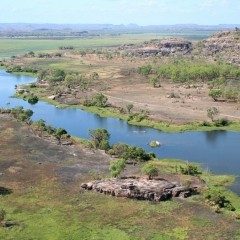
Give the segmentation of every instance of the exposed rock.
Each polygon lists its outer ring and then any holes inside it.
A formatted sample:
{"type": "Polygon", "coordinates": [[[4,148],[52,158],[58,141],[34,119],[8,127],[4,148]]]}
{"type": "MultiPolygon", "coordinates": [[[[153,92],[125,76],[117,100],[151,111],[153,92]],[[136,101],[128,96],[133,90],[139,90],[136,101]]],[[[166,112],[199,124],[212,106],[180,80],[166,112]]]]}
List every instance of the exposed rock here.
{"type": "Polygon", "coordinates": [[[129,55],[140,56],[144,57],[157,56],[162,56],[171,55],[182,54],[184,55],[190,53],[192,50],[192,43],[189,41],[183,39],[175,38],[168,38],[170,39],[156,40],[152,40],[143,44],[139,45],[124,45],[118,48],[118,50],[122,50],[129,55]]]}
{"type": "Polygon", "coordinates": [[[220,57],[231,63],[240,64],[240,57],[239,53],[240,49],[240,33],[240,30],[230,31],[219,32],[215,34],[209,38],[199,43],[202,44],[201,51],[203,54],[211,56],[215,56],[220,57]]]}
{"type": "Polygon", "coordinates": [[[56,98],[56,96],[54,95],[50,96],[49,95],[48,99],[53,100],[57,99],[56,98]]]}
{"type": "Polygon", "coordinates": [[[158,202],[170,199],[173,197],[179,197],[186,198],[197,192],[197,187],[188,187],[179,185],[175,183],[170,182],[164,179],[160,179],[148,180],[144,178],[138,178],[134,177],[128,178],[124,177],[126,178],[116,179],[99,180],[87,183],[82,184],[81,187],[87,190],[91,190],[110,195],[118,197],[123,197],[141,200],[145,200],[154,201],[158,202]]]}

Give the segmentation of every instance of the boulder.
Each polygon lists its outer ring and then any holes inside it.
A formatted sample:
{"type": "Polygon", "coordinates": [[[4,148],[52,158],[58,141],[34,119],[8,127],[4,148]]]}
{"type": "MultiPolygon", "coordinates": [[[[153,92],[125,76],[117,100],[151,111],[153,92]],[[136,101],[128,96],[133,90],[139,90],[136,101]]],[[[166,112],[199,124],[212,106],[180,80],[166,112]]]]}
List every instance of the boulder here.
{"type": "Polygon", "coordinates": [[[196,193],[196,189],[191,187],[182,186],[175,183],[170,182],[162,178],[150,180],[145,178],[128,178],[124,178],[118,179],[117,178],[100,180],[82,184],[81,188],[94,191],[108,195],[119,197],[130,198],[140,200],[156,201],[155,202],[170,200],[173,197],[178,197],[185,198],[189,197],[193,194],[196,193]]]}

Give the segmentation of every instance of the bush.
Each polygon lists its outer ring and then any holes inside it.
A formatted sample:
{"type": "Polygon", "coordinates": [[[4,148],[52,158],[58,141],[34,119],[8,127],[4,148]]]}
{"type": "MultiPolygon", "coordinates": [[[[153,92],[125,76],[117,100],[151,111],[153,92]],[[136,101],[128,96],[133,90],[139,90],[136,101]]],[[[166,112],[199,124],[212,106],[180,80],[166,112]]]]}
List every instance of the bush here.
{"type": "Polygon", "coordinates": [[[48,71],[47,81],[52,84],[56,84],[55,83],[64,81],[65,79],[66,74],[64,70],[58,69],[54,69],[56,70],[52,70],[48,71]]]}
{"type": "Polygon", "coordinates": [[[112,161],[110,164],[110,168],[111,176],[114,177],[118,177],[124,169],[126,164],[125,165],[125,160],[115,160],[117,161],[112,161]]]}
{"type": "Polygon", "coordinates": [[[222,118],[222,119],[215,120],[214,123],[216,127],[229,126],[231,122],[227,119],[226,118],[222,118]]]}
{"type": "Polygon", "coordinates": [[[67,135],[68,134],[66,130],[62,128],[59,128],[55,129],[55,136],[59,139],[61,139],[63,135],[67,135]]]}
{"type": "Polygon", "coordinates": [[[94,130],[90,130],[90,134],[93,145],[96,148],[98,148],[102,150],[108,150],[110,148],[109,143],[109,141],[110,135],[106,129],[96,129],[94,130]]]}
{"type": "Polygon", "coordinates": [[[164,78],[173,80],[175,82],[186,82],[199,80],[204,81],[212,81],[216,79],[222,79],[220,78],[226,79],[228,76],[236,78],[239,78],[240,74],[240,69],[236,66],[231,65],[222,63],[216,63],[194,62],[186,61],[180,60],[182,61],[174,61],[174,62],[161,65],[158,69],[158,75],[164,78]]]}
{"type": "Polygon", "coordinates": [[[215,117],[215,116],[219,114],[219,110],[215,107],[211,107],[213,108],[209,108],[207,111],[207,115],[213,122],[215,117]]]}
{"type": "Polygon", "coordinates": [[[127,104],[126,108],[128,113],[129,114],[130,114],[134,106],[133,104],[127,104]]]}
{"type": "Polygon", "coordinates": [[[150,65],[146,65],[148,66],[143,66],[138,68],[138,73],[142,75],[147,76],[151,73],[152,69],[152,66],[150,65]]]}
{"type": "Polygon", "coordinates": [[[13,108],[11,111],[11,114],[17,119],[21,121],[26,122],[30,121],[31,116],[33,115],[33,111],[31,110],[24,110],[23,107],[15,107],[17,108],[13,108]]]}
{"type": "Polygon", "coordinates": [[[232,205],[231,203],[221,191],[214,189],[208,189],[206,193],[205,192],[205,197],[209,202],[210,204],[218,206],[220,208],[225,208],[231,211],[235,211],[235,209],[232,205]]]}
{"type": "Polygon", "coordinates": [[[215,102],[216,100],[217,102],[218,98],[222,97],[223,93],[224,92],[220,89],[211,89],[209,93],[209,96],[213,98],[215,102]]]}
{"type": "Polygon", "coordinates": [[[153,77],[149,79],[149,83],[155,88],[157,87],[159,82],[158,77],[153,77]]]}
{"type": "Polygon", "coordinates": [[[136,147],[125,144],[119,143],[118,144],[114,144],[111,149],[110,152],[111,155],[115,155],[117,157],[122,158],[126,160],[143,161],[148,161],[156,157],[155,154],[151,153],[146,153],[145,150],[139,147],[136,147]]]}
{"type": "Polygon", "coordinates": [[[28,98],[28,103],[33,104],[39,103],[38,102],[39,100],[37,96],[33,95],[28,98]]]}
{"type": "Polygon", "coordinates": [[[156,176],[158,176],[159,172],[158,168],[157,167],[152,164],[154,163],[149,163],[145,164],[142,168],[142,172],[148,176],[149,178],[150,179],[151,179],[156,176]]]}
{"type": "Polygon", "coordinates": [[[108,98],[101,93],[96,93],[98,94],[94,95],[91,101],[91,103],[93,106],[102,107],[106,107],[107,105],[108,98]]]}
{"type": "Polygon", "coordinates": [[[210,127],[211,125],[212,124],[207,121],[203,121],[201,125],[201,126],[210,127]]]}
{"type": "Polygon", "coordinates": [[[184,166],[180,166],[180,172],[185,175],[191,175],[193,176],[198,175],[202,173],[198,167],[198,166],[191,164],[187,164],[187,165],[183,167],[184,166]]]}

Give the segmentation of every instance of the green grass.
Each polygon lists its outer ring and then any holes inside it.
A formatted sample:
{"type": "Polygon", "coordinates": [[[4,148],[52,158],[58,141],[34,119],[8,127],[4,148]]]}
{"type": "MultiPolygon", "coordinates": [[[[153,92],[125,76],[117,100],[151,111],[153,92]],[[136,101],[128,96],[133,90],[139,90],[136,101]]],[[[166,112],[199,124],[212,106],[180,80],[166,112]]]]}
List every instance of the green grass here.
{"type": "MultiPolygon", "coordinates": [[[[138,201],[113,197],[93,192],[72,192],[54,180],[49,179],[39,183],[33,187],[23,188],[18,191],[14,191],[13,194],[0,198],[0,208],[6,209],[7,215],[6,219],[17,222],[19,225],[10,229],[0,228],[0,239],[9,240],[73,240],[85,239],[88,240],[109,240],[113,239],[120,240],[150,239],[177,240],[191,239],[190,234],[196,238],[201,233],[203,237],[197,239],[206,239],[206,235],[211,239],[218,239],[223,234],[231,234],[230,237],[234,237],[235,231],[230,232],[228,222],[225,223],[228,227],[225,231],[216,224],[225,219],[225,215],[219,215],[220,220],[213,216],[209,207],[209,213],[202,213],[202,206],[198,204],[199,199],[181,202],[174,200],[163,202],[156,204],[145,201],[138,201]],[[189,204],[194,204],[193,207],[189,208],[189,204]]],[[[176,160],[165,159],[156,163],[162,169],[167,169],[167,171],[176,164],[180,164],[184,165],[186,163],[176,160]]],[[[240,209],[240,200],[235,195],[221,186],[222,189],[237,209],[240,209]]],[[[215,182],[212,176],[211,181],[215,182]]]]}
{"type": "Polygon", "coordinates": [[[162,35],[150,34],[124,34],[119,36],[109,36],[99,37],[80,39],[48,39],[0,39],[0,58],[6,58],[17,55],[24,54],[30,51],[39,52],[44,52],[48,51],[57,50],[61,46],[72,46],[76,49],[83,49],[96,48],[116,46],[118,45],[130,43],[137,43],[141,42],[155,38],[162,38],[162,35]]]}

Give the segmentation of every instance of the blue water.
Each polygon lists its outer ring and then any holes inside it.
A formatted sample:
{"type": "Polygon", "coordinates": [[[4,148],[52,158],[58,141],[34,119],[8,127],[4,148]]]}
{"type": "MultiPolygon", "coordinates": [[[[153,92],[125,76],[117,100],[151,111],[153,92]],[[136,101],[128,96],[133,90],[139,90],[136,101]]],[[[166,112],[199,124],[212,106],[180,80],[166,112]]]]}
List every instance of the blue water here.
{"type": "MultiPolygon", "coordinates": [[[[194,162],[201,163],[203,167],[219,174],[229,174],[240,175],[240,132],[234,132],[223,131],[201,132],[165,133],[151,128],[139,127],[133,126],[124,121],[112,118],[103,118],[95,114],[90,113],[77,109],[65,108],[67,109],[59,109],[54,106],[44,102],[40,102],[34,106],[21,99],[11,98],[15,92],[15,85],[28,83],[36,81],[32,77],[9,74],[0,69],[0,107],[8,108],[11,107],[20,106],[34,110],[33,120],[37,120],[42,119],[52,126],[65,128],[71,135],[78,136],[84,138],[89,138],[89,129],[102,128],[107,129],[111,134],[111,143],[121,142],[142,147],[149,152],[154,152],[161,158],[174,158],[186,160],[194,162]],[[152,148],[147,145],[152,140],[159,140],[163,145],[159,148],[152,148]]],[[[237,181],[232,189],[240,194],[240,181],[237,181]]]]}

